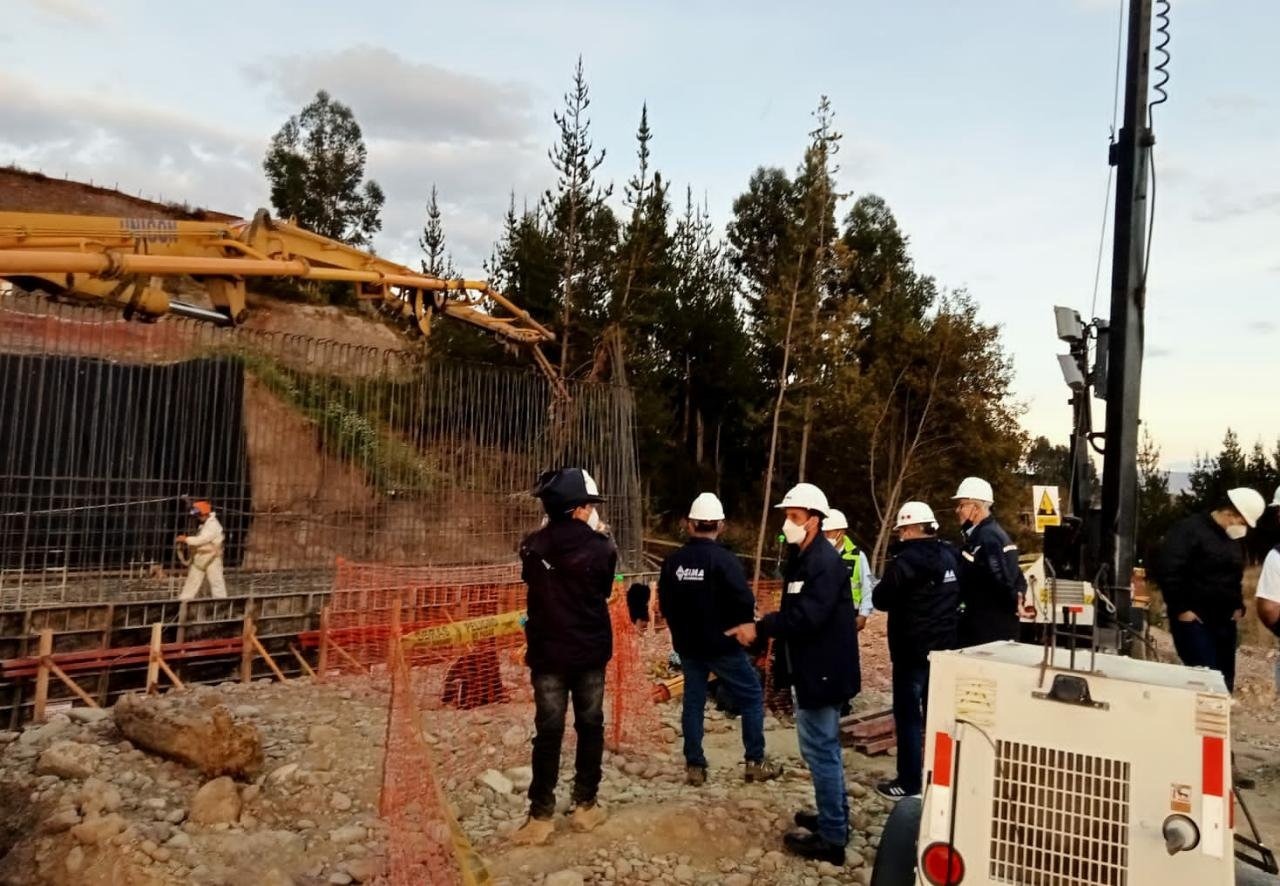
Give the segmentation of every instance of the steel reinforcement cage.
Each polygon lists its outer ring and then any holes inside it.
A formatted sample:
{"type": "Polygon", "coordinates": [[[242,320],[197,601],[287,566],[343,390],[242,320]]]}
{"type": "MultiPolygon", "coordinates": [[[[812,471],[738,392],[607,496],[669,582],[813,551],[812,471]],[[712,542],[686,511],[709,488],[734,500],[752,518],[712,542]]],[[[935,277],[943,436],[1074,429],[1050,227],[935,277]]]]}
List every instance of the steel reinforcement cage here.
{"type": "Polygon", "coordinates": [[[171,316],[148,324],[125,321],[113,312],[13,290],[0,292],[0,609],[175,597],[185,574],[173,539],[194,530],[185,498],[209,500],[224,527],[228,591],[234,596],[329,590],[338,558],[394,564],[455,566],[513,563],[520,538],[539,523],[542,510],[527,493],[541,470],[565,464],[583,465],[595,475],[608,501],[602,508],[626,566],[640,566],[641,514],[632,396],[624,387],[568,383],[569,399],[559,398],[548,381],[531,369],[463,364],[430,358],[422,346],[370,347],[292,334],[224,328],[171,316]]]}

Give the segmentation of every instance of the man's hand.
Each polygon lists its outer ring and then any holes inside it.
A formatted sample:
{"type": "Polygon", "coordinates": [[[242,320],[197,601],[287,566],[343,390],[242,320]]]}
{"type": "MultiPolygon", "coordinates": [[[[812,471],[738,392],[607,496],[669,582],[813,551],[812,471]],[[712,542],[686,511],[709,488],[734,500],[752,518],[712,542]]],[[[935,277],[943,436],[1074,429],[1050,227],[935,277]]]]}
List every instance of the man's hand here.
{"type": "Polygon", "coordinates": [[[1202,621],[1197,614],[1191,610],[1187,610],[1182,612],[1177,616],[1177,620],[1184,623],[1199,622],[1202,621]]]}
{"type": "Polygon", "coordinates": [[[1245,609],[1242,607],[1234,612],[1232,617],[1234,621],[1239,622],[1245,615],[1245,609]]]}
{"type": "Polygon", "coordinates": [[[725,631],[725,635],[734,637],[743,647],[749,647],[756,641],[757,635],[756,625],[753,623],[745,623],[725,631]]]}
{"type": "Polygon", "coordinates": [[[1019,594],[1018,599],[1018,607],[1020,616],[1024,618],[1030,618],[1034,619],[1036,612],[1034,603],[1028,594],[1019,594]]]}
{"type": "Polygon", "coordinates": [[[176,541],[180,543],[186,543],[188,537],[185,535],[176,535],[176,541]]]}
{"type": "Polygon", "coordinates": [[[856,626],[858,631],[861,632],[865,627],[868,621],[868,617],[864,615],[859,614],[856,618],[856,626]]]}

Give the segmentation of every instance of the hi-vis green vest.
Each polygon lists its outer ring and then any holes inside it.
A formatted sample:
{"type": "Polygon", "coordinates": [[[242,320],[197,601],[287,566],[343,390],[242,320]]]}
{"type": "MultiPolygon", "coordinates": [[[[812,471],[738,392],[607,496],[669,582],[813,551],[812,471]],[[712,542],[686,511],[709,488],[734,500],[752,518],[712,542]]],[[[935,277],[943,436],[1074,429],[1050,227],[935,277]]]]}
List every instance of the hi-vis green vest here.
{"type": "Polygon", "coordinates": [[[846,533],[839,551],[843,560],[851,565],[852,572],[851,577],[851,587],[852,597],[855,607],[860,609],[862,602],[861,560],[860,552],[846,533]]]}

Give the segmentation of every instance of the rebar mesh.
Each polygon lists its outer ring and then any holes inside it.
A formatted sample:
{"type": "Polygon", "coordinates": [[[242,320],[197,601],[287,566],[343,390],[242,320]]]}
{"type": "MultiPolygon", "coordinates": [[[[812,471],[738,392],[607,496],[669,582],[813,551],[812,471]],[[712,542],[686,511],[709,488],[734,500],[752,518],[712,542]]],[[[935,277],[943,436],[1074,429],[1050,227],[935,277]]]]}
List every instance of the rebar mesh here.
{"type": "Polygon", "coordinates": [[[150,325],[123,321],[117,313],[13,290],[0,293],[0,607],[147,598],[176,594],[184,570],[175,557],[174,535],[193,531],[182,496],[210,500],[228,534],[224,552],[229,593],[332,586],[337,558],[393,564],[463,565],[512,563],[520,540],[542,517],[537,503],[526,494],[540,470],[564,464],[582,465],[596,476],[609,501],[602,507],[626,565],[640,563],[640,508],[631,393],[619,387],[571,383],[569,400],[557,399],[549,382],[533,371],[454,363],[428,358],[420,348],[370,347],[291,334],[224,328],[171,316],[150,325]]]}

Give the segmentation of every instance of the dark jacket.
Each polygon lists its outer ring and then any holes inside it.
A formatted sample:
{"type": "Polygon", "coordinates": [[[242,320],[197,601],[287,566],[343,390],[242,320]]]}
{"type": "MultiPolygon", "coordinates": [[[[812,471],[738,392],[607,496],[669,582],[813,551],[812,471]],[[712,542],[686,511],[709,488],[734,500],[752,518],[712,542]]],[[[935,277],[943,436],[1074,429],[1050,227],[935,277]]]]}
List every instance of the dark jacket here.
{"type": "Polygon", "coordinates": [[[612,629],[608,608],[617,560],[617,550],[612,540],[576,519],[555,519],[525,538],[521,546],[522,578],[528,587],[526,635],[527,649],[526,662],[534,672],[564,673],[605,667],[612,654],[612,629]]]}
{"type": "Polygon", "coordinates": [[[1015,640],[1019,634],[1018,596],[1026,590],[1026,580],[1019,565],[1017,547],[993,516],[989,516],[966,532],[961,551],[960,597],[963,608],[959,628],[960,646],[970,646],[998,640],[1015,640]]]}
{"type": "Polygon", "coordinates": [[[958,554],[948,542],[933,538],[922,538],[899,543],[890,548],[891,559],[873,593],[873,602],[876,608],[888,613],[888,642],[891,659],[896,663],[914,664],[926,662],[929,652],[956,648],[959,611],[958,554]]]}
{"type": "Polygon", "coordinates": [[[754,621],[755,602],[739,559],[713,539],[694,538],[664,561],[658,584],[659,606],[670,630],[674,649],[682,657],[707,660],[732,653],[739,648],[738,642],[724,633],[728,628],[754,621]]]}
{"type": "Polygon", "coordinates": [[[790,685],[795,691],[799,708],[808,709],[842,705],[860,692],[860,670],[855,609],[849,589],[850,570],[832,545],[819,535],[804,552],[790,545],[783,567],[783,591],[780,611],[763,616],[757,626],[760,635],[775,640],[775,680],[780,685],[790,685]]]}
{"type": "Polygon", "coordinates": [[[1155,558],[1156,578],[1171,619],[1189,609],[1206,622],[1230,620],[1234,612],[1243,607],[1242,586],[1244,563],[1243,547],[1240,542],[1231,540],[1208,513],[1188,516],[1171,527],[1159,547],[1155,558]]]}

